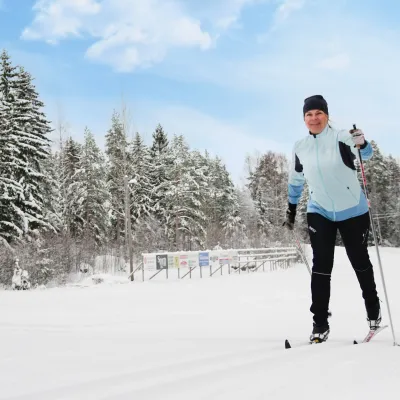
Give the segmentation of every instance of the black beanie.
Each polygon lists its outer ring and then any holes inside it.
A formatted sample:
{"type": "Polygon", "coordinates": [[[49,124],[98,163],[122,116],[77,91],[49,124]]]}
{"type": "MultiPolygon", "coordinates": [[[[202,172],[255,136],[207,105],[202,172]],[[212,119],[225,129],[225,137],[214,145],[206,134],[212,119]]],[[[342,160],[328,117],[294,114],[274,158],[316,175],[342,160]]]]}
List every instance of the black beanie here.
{"type": "Polygon", "coordinates": [[[308,111],[312,110],[316,110],[315,109],[323,111],[325,114],[329,115],[328,109],[328,105],[325,99],[320,95],[316,95],[309,97],[304,100],[303,113],[303,117],[308,111]]]}

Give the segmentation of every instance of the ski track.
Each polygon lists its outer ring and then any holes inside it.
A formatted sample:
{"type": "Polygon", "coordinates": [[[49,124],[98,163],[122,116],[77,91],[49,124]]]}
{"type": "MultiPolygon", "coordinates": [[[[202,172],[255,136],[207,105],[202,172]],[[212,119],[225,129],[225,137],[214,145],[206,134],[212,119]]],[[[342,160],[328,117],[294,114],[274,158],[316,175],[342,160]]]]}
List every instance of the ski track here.
{"type": "MultiPolygon", "coordinates": [[[[54,399],[59,393],[63,393],[60,398],[69,398],[70,395],[78,395],[88,399],[104,399],[119,398],[118,394],[125,394],[139,391],[143,391],[149,388],[154,388],[158,391],[160,387],[170,385],[175,386],[198,378],[211,377],[216,374],[223,374],[227,371],[231,373],[238,369],[265,361],[272,356],[263,355],[263,349],[258,348],[235,353],[223,354],[186,360],[186,361],[154,366],[140,370],[133,370],[115,375],[68,386],[55,388],[49,391],[37,393],[38,398],[45,400],[50,399],[54,399]],[[111,392],[105,395],[103,390],[111,388],[111,392]],[[154,380],[154,375],[158,375],[161,377],[154,380]],[[97,389],[93,393],[93,388],[97,389]]],[[[22,400],[30,398],[30,395],[14,398],[22,400]]]]}
{"type": "MultiPolygon", "coordinates": [[[[134,369],[117,374],[54,388],[25,395],[6,398],[18,400],[38,399],[45,400],[55,399],[122,400],[133,398],[148,399],[165,398],[184,399],[196,392],[196,398],[230,399],[233,392],[241,397],[256,396],[251,398],[263,398],[263,396],[272,396],[277,399],[284,399],[292,393],[291,383],[299,386],[296,398],[306,398],[310,394],[300,389],[310,378],[310,371],[304,370],[305,356],[308,364],[325,368],[326,376],[318,376],[319,382],[317,387],[324,386],[336,392],[331,398],[329,394],[324,398],[329,399],[339,398],[351,399],[353,395],[349,396],[345,389],[341,390],[336,386],[338,382],[332,382],[330,376],[341,377],[339,386],[348,384],[368,387],[368,379],[374,380],[379,377],[373,368],[369,376],[359,375],[353,370],[359,366],[353,357],[358,354],[354,345],[338,343],[330,344],[326,343],[321,346],[301,347],[293,350],[297,353],[294,357],[280,346],[266,352],[265,346],[235,353],[224,354],[187,360],[183,362],[159,365],[139,370],[134,369]],[[340,364],[320,365],[322,356],[330,358],[339,352],[342,358],[340,364]],[[297,375],[294,381],[288,384],[286,380],[289,371],[297,375]],[[273,377],[280,376],[285,378],[271,384],[268,380],[268,376],[273,377]],[[259,386],[262,381],[265,386],[259,386]],[[253,389],[249,390],[249,384],[253,389]]],[[[393,360],[393,371],[388,377],[385,371],[385,379],[396,379],[399,370],[397,360],[393,360]]],[[[366,398],[374,399],[383,395],[385,389],[380,387],[379,391],[372,390],[366,398]]],[[[397,398],[388,392],[385,398],[397,398]]]]}
{"type": "MultiPolygon", "coordinates": [[[[398,378],[400,374],[400,347],[394,347],[389,326],[369,343],[353,345],[353,340],[361,341],[367,333],[367,325],[357,281],[345,258],[344,250],[338,247],[333,276],[331,334],[328,343],[313,345],[306,343],[310,333],[311,317],[309,311],[309,276],[303,264],[289,270],[179,282],[136,283],[132,285],[98,286],[97,290],[68,288],[26,292],[0,292],[0,400],[148,400],[163,399],[186,400],[213,399],[218,400],[255,399],[298,400],[323,395],[324,400],[355,400],[398,399],[398,378]],[[284,349],[285,338],[290,340],[292,349],[284,349]]],[[[395,289],[400,279],[400,271],[396,267],[400,249],[383,249],[386,276],[394,323],[400,312],[400,296],[395,289]]],[[[384,301],[379,275],[376,270],[378,289],[384,301]]],[[[383,304],[384,323],[388,323],[387,314],[383,304]]]]}

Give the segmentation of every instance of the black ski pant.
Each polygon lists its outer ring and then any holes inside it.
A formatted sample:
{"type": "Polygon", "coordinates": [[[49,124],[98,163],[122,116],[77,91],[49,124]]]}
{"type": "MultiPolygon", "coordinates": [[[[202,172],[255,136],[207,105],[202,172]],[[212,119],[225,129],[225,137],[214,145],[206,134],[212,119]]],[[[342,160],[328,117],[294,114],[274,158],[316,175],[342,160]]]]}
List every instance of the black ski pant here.
{"type": "Polygon", "coordinates": [[[364,214],[344,221],[334,222],[317,213],[307,213],[307,219],[310,238],[313,254],[313,262],[311,283],[312,303],[310,310],[314,315],[313,317],[315,324],[320,325],[327,323],[330,297],[331,276],[334,260],[334,253],[337,230],[339,230],[348,256],[359,282],[364,300],[368,318],[375,319],[378,317],[379,309],[379,299],[377,294],[374,276],[373,267],[370,261],[367,246],[370,225],[369,212],[364,214]]]}

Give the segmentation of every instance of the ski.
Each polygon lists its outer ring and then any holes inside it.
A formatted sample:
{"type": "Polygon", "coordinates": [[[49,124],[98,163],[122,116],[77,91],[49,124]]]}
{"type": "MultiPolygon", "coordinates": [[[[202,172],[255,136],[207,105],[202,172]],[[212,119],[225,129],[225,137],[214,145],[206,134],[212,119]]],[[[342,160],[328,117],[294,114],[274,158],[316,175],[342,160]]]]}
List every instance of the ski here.
{"type": "MultiPolygon", "coordinates": [[[[311,344],[316,344],[325,343],[322,341],[315,341],[315,340],[311,342],[310,341],[306,342],[303,342],[295,346],[295,347],[306,346],[306,345],[309,346],[311,344]]],[[[292,346],[287,338],[285,341],[285,349],[291,349],[292,347],[292,346]]]]}
{"type": "MultiPolygon", "coordinates": [[[[370,342],[373,338],[383,330],[388,327],[388,325],[384,325],[375,330],[370,330],[363,340],[359,342],[355,340],[354,339],[353,344],[366,343],[370,342]]],[[[310,341],[302,343],[298,346],[314,344],[320,344],[325,342],[314,341],[310,342],[310,341]]],[[[287,338],[285,341],[285,349],[289,349],[293,347],[287,338]]]]}
{"type": "MultiPolygon", "coordinates": [[[[361,343],[366,343],[370,341],[378,334],[383,330],[389,326],[387,325],[385,325],[380,327],[375,330],[370,330],[366,336],[362,341],[361,343]]],[[[353,344],[357,344],[359,343],[355,340],[354,340],[353,344]]]]}
{"type": "MultiPolygon", "coordinates": [[[[296,347],[298,347],[308,345],[321,344],[325,342],[326,341],[313,340],[315,341],[311,341],[303,342],[295,346],[296,347]]],[[[289,349],[293,347],[287,338],[285,341],[285,349],[289,349]]]]}

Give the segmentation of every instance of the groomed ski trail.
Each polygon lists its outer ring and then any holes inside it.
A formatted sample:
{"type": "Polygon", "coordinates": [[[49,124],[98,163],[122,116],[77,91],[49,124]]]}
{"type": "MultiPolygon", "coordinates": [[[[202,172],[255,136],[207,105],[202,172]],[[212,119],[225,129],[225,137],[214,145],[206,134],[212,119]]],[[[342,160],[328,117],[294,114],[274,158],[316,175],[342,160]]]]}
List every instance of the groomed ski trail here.
{"type": "MultiPolygon", "coordinates": [[[[287,270],[182,281],[160,281],[120,285],[102,285],[84,289],[66,288],[26,292],[1,292],[0,311],[0,400],[17,400],[154,400],[158,399],[191,400],[209,399],[222,400],[264,399],[285,400],[294,398],[308,400],[316,393],[323,393],[324,400],[376,399],[397,400],[400,348],[393,346],[389,328],[383,331],[369,343],[354,346],[352,339],[363,340],[368,328],[357,280],[345,257],[344,250],[338,247],[332,279],[332,305],[331,332],[328,342],[317,345],[297,345],[307,341],[311,331],[311,316],[309,312],[309,275],[303,264],[287,270]],[[289,351],[283,347],[285,337],[294,346],[289,351]]],[[[393,316],[400,315],[400,294],[395,290],[400,279],[400,270],[395,267],[400,256],[399,249],[383,250],[389,295],[393,298],[393,316]]],[[[383,304],[383,323],[386,316],[383,304]]]]}

